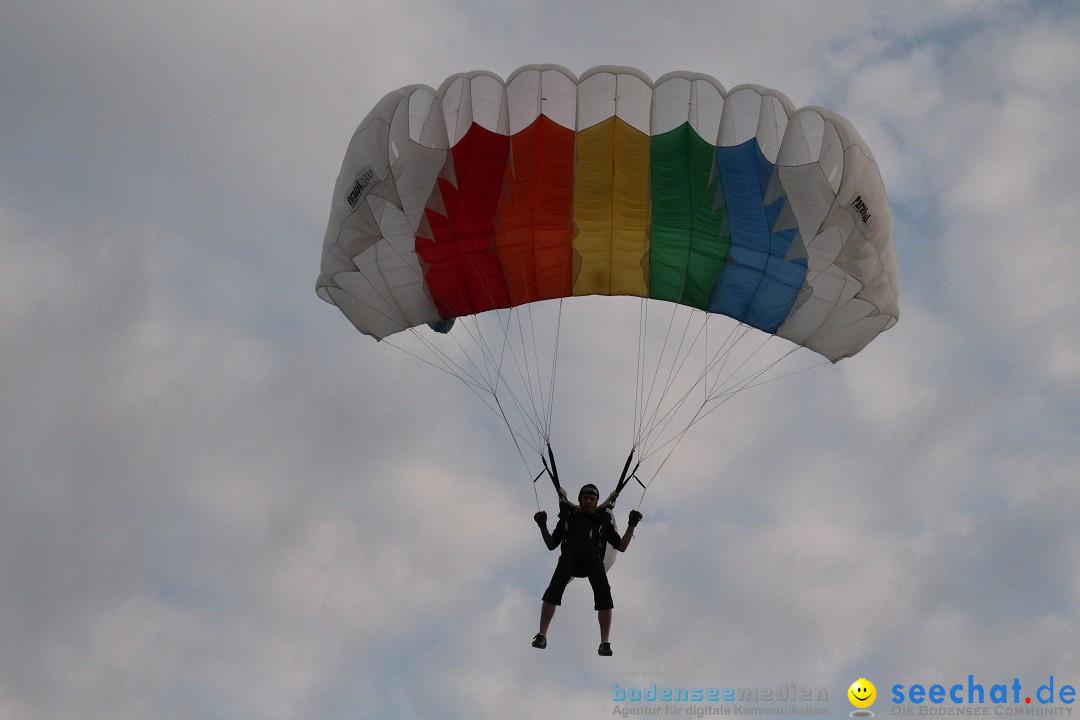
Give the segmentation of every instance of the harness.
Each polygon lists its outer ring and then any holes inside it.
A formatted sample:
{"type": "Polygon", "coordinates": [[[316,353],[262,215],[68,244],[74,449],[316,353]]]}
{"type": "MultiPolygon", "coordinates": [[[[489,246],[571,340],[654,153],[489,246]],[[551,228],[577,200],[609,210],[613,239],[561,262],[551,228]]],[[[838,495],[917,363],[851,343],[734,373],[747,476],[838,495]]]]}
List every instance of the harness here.
{"type": "Polygon", "coordinates": [[[599,510],[593,514],[587,514],[569,507],[565,511],[560,513],[560,523],[563,533],[563,537],[560,543],[563,553],[590,561],[597,560],[603,561],[608,541],[605,531],[608,527],[613,527],[613,518],[608,510],[599,510]]]}

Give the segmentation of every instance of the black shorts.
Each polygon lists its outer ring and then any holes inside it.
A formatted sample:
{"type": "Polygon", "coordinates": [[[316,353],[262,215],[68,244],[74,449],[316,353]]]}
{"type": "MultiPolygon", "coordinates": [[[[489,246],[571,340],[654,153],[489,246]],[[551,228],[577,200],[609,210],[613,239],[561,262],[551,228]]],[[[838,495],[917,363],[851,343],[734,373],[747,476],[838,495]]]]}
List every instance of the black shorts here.
{"type": "Polygon", "coordinates": [[[610,587],[602,560],[592,560],[576,558],[570,555],[564,554],[560,557],[550,583],[543,596],[543,601],[557,606],[561,604],[562,595],[572,577],[587,577],[592,587],[594,598],[594,607],[597,611],[614,608],[610,587]]]}

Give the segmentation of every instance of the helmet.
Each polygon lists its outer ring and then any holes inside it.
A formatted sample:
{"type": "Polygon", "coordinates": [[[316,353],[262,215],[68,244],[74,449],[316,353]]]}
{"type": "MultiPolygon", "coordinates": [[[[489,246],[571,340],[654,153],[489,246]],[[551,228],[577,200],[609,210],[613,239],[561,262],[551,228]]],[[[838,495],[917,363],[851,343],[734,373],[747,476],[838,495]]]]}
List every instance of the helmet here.
{"type": "Polygon", "coordinates": [[[579,503],[584,495],[591,495],[599,499],[599,492],[598,488],[594,485],[590,483],[583,486],[579,492],[578,497],[579,503]]]}

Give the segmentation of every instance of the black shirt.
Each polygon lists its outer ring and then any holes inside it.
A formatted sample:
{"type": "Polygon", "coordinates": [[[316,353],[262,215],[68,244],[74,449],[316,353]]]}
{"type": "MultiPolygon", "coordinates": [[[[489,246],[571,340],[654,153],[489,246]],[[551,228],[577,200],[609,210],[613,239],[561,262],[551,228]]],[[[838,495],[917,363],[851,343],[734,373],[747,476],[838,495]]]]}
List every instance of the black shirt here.
{"type": "Polygon", "coordinates": [[[621,542],[621,538],[615,528],[610,512],[605,509],[590,513],[564,506],[560,510],[558,523],[552,535],[553,540],[562,543],[562,555],[572,555],[583,560],[594,560],[603,558],[607,542],[617,548],[621,542]]]}

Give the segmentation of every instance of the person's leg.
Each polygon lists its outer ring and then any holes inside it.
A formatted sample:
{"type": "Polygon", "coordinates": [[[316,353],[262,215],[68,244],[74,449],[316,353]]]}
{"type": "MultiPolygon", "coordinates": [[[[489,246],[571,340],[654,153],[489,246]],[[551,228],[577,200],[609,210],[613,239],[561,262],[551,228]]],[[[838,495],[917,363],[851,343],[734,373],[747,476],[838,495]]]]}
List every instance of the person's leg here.
{"type": "Polygon", "coordinates": [[[590,572],[588,577],[593,589],[594,599],[594,606],[598,613],[598,618],[602,643],[607,643],[609,639],[613,604],[610,587],[602,565],[590,572]]]}
{"type": "Polygon", "coordinates": [[[539,637],[534,638],[534,647],[546,647],[546,635],[557,606],[561,604],[561,599],[564,591],[572,576],[572,565],[566,557],[561,555],[548,587],[543,594],[540,618],[539,637]]]}
{"type": "Polygon", "coordinates": [[[557,606],[551,602],[544,601],[542,604],[540,620],[539,633],[546,636],[548,628],[557,606]]]}
{"type": "Polygon", "coordinates": [[[601,642],[605,643],[609,641],[609,637],[612,615],[612,609],[598,610],[598,619],[600,628],[601,642]]]}

